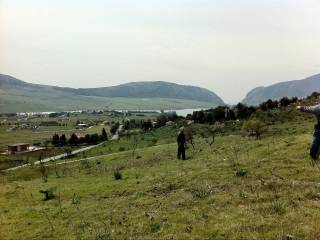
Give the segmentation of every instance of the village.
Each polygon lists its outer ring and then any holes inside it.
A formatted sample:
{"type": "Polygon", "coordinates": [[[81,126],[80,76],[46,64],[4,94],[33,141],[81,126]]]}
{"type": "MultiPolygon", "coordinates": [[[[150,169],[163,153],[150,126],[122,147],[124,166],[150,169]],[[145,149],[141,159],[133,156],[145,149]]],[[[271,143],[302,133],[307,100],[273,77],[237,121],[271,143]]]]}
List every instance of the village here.
{"type": "MultiPolygon", "coordinates": [[[[35,160],[51,158],[55,156],[61,156],[66,150],[67,145],[54,145],[51,140],[56,133],[59,136],[66,136],[66,142],[71,136],[75,136],[80,142],[76,144],[70,144],[68,147],[73,151],[81,149],[93,144],[98,144],[99,141],[80,141],[90,135],[95,134],[100,134],[102,130],[106,131],[109,140],[118,140],[120,135],[123,131],[133,127],[146,128],[155,128],[159,123],[159,115],[168,116],[175,115],[175,112],[153,111],[131,111],[88,110],[84,111],[32,113],[0,114],[0,130],[2,137],[0,140],[0,169],[3,169],[27,163],[35,160]]],[[[162,123],[168,126],[176,124],[165,117],[162,123]]]]}

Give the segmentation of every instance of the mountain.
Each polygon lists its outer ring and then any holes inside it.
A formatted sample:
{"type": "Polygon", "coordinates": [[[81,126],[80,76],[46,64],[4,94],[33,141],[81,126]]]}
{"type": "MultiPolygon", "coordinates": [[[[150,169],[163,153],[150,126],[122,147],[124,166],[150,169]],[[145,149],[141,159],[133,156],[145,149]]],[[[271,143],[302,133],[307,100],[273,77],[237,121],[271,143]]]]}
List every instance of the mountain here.
{"type": "Polygon", "coordinates": [[[206,89],[192,86],[188,86],[165,82],[134,82],[111,87],[93,88],[68,88],[28,83],[7,75],[0,74],[0,112],[48,111],[79,110],[83,109],[94,108],[131,109],[139,109],[143,110],[152,109],[171,109],[194,108],[207,108],[225,104],[221,98],[214,93],[206,89]]]}
{"type": "Polygon", "coordinates": [[[250,91],[242,102],[248,105],[257,105],[269,99],[273,99],[274,100],[279,99],[286,96],[289,97],[303,97],[307,96],[316,91],[320,91],[320,74],[319,74],[306,78],[302,80],[296,80],[278,83],[270,86],[264,87],[258,87],[250,91]]]}
{"type": "Polygon", "coordinates": [[[76,93],[82,95],[91,96],[114,97],[122,97],[145,98],[152,98],[156,97],[160,98],[183,99],[202,101],[209,102],[213,102],[217,104],[224,104],[221,98],[214,93],[206,89],[200,88],[198,87],[181,85],[160,81],[155,82],[134,82],[120,85],[112,87],[96,88],[76,89],[76,93]]]}

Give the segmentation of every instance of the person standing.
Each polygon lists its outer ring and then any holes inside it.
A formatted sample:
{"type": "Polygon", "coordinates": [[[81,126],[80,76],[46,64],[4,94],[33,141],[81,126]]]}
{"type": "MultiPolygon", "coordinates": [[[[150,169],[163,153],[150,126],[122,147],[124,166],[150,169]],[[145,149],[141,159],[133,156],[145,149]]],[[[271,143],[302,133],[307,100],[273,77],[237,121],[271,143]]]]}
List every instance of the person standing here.
{"type": "Polygon", "coordinates": [[[181,127],[177,138],[178,148],[178,159],[181,159],[186,160],[185,151],[185,145],[186,141],[185,136],[185,128],[183,127],[181,127]]]}
{"type": "Polygon", "coordinates": [[[318,160],[319,156],[320,140],[320,103],[319,105],[311,106],[297,106],[297,109],[301,111],[302,112],[310,113],[314,114],[317,118],[318,123],[314,126],[313,142],[312,143],[310,150],[310,155],[313,160],[318,160]]]}

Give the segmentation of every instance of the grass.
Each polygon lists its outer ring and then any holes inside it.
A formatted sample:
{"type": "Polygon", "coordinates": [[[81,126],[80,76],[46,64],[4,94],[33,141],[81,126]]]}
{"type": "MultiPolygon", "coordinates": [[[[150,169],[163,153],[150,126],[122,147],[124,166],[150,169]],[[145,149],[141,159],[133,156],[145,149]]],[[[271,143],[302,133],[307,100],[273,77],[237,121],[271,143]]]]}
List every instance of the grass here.
{"type": "Polygon", "coordinates": [[[187,151],[188,160],[184,161],[176,160],[175,127],[163,129],[153,133],[159,139],[157,143],[149,147],[149,140],[140,141],[138,153],[140,157],[133,159],[129,147],[129,139],[123,139],[92,151],[88,155],[97,157],[84,164],[78,162],[58,165],[59,177],[55,174],[53,163],[48,168],[48,182],[44,183],[41,179],[38,167],[22,169],[2,175],[0,189],[0,239],[229,239],[292,239],[320,239],[320,211],[319,207],[320,195],[320,169],[311,166],[308,155],[312,126],[312,122],[298,121],[270,126],[269,132],[260,140],[247,139],[236,133],[217,136],[212,148],[199,136],[195,138],[195,149],[190,147],[187,151]],[[99,151],[104,151],[109,148],[116,149],[125,144],[126,150],[109,156],[100,156],[99,151]],[[55,199],[43,202],[43,195],[40,190],[55,189],[55,199]],[[114,174],[121,171],[121,180],[116,180],[114,174]],[[236,175],[238,169],[245,170],[245,175],[236,175]]]}

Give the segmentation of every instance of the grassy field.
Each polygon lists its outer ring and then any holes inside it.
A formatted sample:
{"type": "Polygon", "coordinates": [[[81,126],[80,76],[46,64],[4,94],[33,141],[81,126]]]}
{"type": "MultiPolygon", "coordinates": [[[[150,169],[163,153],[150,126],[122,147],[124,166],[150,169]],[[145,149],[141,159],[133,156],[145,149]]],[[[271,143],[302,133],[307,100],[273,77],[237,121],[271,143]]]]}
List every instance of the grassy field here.
{"type": "Polygon", "coordinates": [[[39,166],[2,174],[0,189],[0,239],[320,239],[320,207],[320,169],[309,164],[308,149],[311,139],[312,121],[297,120],[273,125],[261,140],[248,139],[241,136],[239,132],[217,136],[214,145],[210,146],[205,139],[199,136],[195,137],[195,148],[189,147],[187,151],[188,159],[184,161],[176,160],[176,145],[174,141],[175,128],[163,129],[152,134],[159,140],[155,143],[148,135],[139,140],[139,146],[134,156],[130,147],[132,139],[124,137],[120,142],[110,143],[86,154],[97,157],[86,161],[47,166],[48,182],[43,182],[40,176],[39,166]],[[45,190],[53,188],[55,196],[52,200],[44,201],[40,190],[45,190]],[[120,174],[123,179],[115,180],[115,172],[120,174]],[[103,155],[109,153],[110,146],[112,154],[108,156],[103,155]]]}

